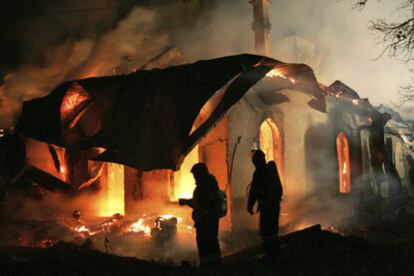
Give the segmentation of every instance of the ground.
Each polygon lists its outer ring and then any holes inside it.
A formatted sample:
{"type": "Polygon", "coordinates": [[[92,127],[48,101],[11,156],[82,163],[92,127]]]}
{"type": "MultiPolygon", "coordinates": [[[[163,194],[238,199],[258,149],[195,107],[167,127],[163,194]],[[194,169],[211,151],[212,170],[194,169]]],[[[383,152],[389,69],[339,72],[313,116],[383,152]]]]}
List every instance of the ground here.
{"type": "Polygon", "coordinates": [[[1,248],[1,275],[133,275],[269,275],[392,275],[414,275],[414,269],[414,239],[411,234],[414,229],[414,218],[402,215],[398,220],[363,228],[359,231],[358,236],[346,236],[314,228],[310,230],[282,237],[282,254],[277,265],[273,270],[262,263],[260,259],[260,248],[254,248],[224,258],[224,264],[220,267],[201,268],[189,267],[171,267],[152,262],[146,262],[133,258],[119,257],[92,250],[85,249],[72,244],[62,243],[46,249],[6,247],[1,248]]]}

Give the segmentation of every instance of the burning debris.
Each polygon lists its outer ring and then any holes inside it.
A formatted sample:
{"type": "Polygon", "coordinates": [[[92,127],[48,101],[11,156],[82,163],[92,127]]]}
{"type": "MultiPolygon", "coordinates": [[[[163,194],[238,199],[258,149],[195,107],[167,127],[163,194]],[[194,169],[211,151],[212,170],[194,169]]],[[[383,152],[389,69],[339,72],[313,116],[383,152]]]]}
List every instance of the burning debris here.
{"type": "Polygon", "coordinates": [[[135,222],[129,227],[129,231],[139,233],[144,233],[147,237],[151,236],[151,228],[149,225],[145,224],[144,225],[144,220],[145,219],[141,218],[136,222],[135,222]]]}
{"type": "MultiPolygon", "coordinates": [[[[35,228],[24,230],[24,236],[35,238],[39,236],[38,240],[34,240],[32,244],[27,244],[27,238],[23,239],[20,238],[14,241],[7,241],[14,245],[21,245],[44,248],[52,246],[62,241],[68,242],[80,245],[87,243],[94,248],[107,253],[111,247],[111,253],[117,254],[121,254],[125,242],[129,241],[135,244],[147,244],[155,250],[157,248],[165,248],[166,244],[171,244],[167,247],[178,247],[175,243],[184,238],[188,243],[193,242],[194,236],[194,230],[192,226],[185,224],[181,218],[173,215],[144,215],[136,220],[130,220],[119,214],[115,214],[111,217],[100,221],[85,221],[81,219],[78,211],[75,211],[71,220],[61,220],[56,222],[57,224],[51,224],[40,226],[45,229],[40,233],[36,233],[35,228]],[[48,237],[51,231],[55,233],[48,237]],[[20,243],[25,241],[25,245],[20,243]]],[[[160,258],[162,250],[155,251],[146,255],[139,255],[141,250],[139,246],[134,249],[135,253],[128,251],[133,257],[138,255],[142,258],[160,258]]],[[[180,260],[174,260],[178,263],[185,259],[180,260]]],[[[22,231],[19,236],[23,235],[22,231]]]]}

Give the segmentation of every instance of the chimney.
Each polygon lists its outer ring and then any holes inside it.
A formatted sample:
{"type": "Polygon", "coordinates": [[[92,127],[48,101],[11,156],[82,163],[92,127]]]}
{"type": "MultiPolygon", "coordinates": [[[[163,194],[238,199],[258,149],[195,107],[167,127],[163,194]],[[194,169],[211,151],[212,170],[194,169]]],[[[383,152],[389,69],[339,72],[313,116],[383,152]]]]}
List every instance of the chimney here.
{"type": "Polygon", "coordinates": [[[269,37],[271,26],[269,19],[269,5],[271,4],[270,0],[251,0],[250,2],[253,6],[253,14],[254,18],[252,28],[255,33],[255,50],[256,54],[263,55],[270,55],[270,37],[269,37]]]}

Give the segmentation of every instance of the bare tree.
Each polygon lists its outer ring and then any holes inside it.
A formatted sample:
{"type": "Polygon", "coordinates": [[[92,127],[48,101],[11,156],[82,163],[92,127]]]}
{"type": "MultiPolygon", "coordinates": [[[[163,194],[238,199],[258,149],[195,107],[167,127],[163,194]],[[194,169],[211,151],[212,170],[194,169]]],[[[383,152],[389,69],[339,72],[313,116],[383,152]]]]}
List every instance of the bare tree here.
{"type": "MultiPolygon", "coordinates": [[[[401,16],[399,21],[389,21],[383,18],[372,20],[370,23],[370,29],[378,34],[379,41],[384,44],[384,48],[379,57],[386,53],[393,57],[408,63],[410,66],[414,59],[414,0],[400,0],[401,2],[399,9],[401,16]]],[[[414,101],[414,77],[410,84],[401,87],[400,95],[401,103],[409,101],[414,101]]],[[[357,0],[353,7],[360,9],[364,8],[368,2],[372,2],[372,0],[357,0]]],[[[414,74],[414,69],[409,70],[414,74]]]]}
{"type": "MultiPolygon", "coordinates": [[[[400,58],[405,61],[410,62],[414,61],[414,57],[413,53],[414,47],[414,0],[400,0],[401,4],[399,8],[401,12],[401,20],[397,21],[389,21],[382,18],[373,20],[370,23],[370,29],[378,33],[380,39],[385,45],[383,53],[388,52],[392,57],[400,58]]],[[[361,9],[365,7],[370,0],[359,0],[355,3],[354,7],[361,9]]]]}

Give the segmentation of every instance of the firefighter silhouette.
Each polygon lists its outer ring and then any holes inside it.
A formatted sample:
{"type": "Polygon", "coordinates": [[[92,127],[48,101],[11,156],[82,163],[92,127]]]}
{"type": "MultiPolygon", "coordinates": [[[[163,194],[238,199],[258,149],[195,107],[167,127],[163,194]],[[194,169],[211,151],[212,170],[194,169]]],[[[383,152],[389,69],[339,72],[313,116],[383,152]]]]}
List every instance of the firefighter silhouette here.
{"type": "Polygon", "coordinates": [[[264,153],[260,150],[253,151],[252,160],[255,167],[248,197],[248,204],[247,209],[250,214],[254,215],[254,207],[257,202],[257,212],[260,212],[260,232],[262,239],[262,243],[265,256],[265,261],[272,263],[276,260],[276,258],[280,253],[280,247],[278,237],[280,203],[283,193],[281,182],[278,174],[276,165],[274,161],[266,162],[264,153]]]}
{"type": "Polygon", "coordinates": [[[214,200],[219,192],[218,184],[214,176],[210,174],[205,164],[203,163],[197,163],[192,167],[191,172],[195,178],[196,187],[194,190],[192,199],[179,199],[179,205],[187,205],[193,208],[192,217],[195,223],[196,233],[196,239],[201,266],[221,264],[221,258],[220,247],[218,238],[219,220],[221,216],[218,204],[216,200],[214,200]]]}

